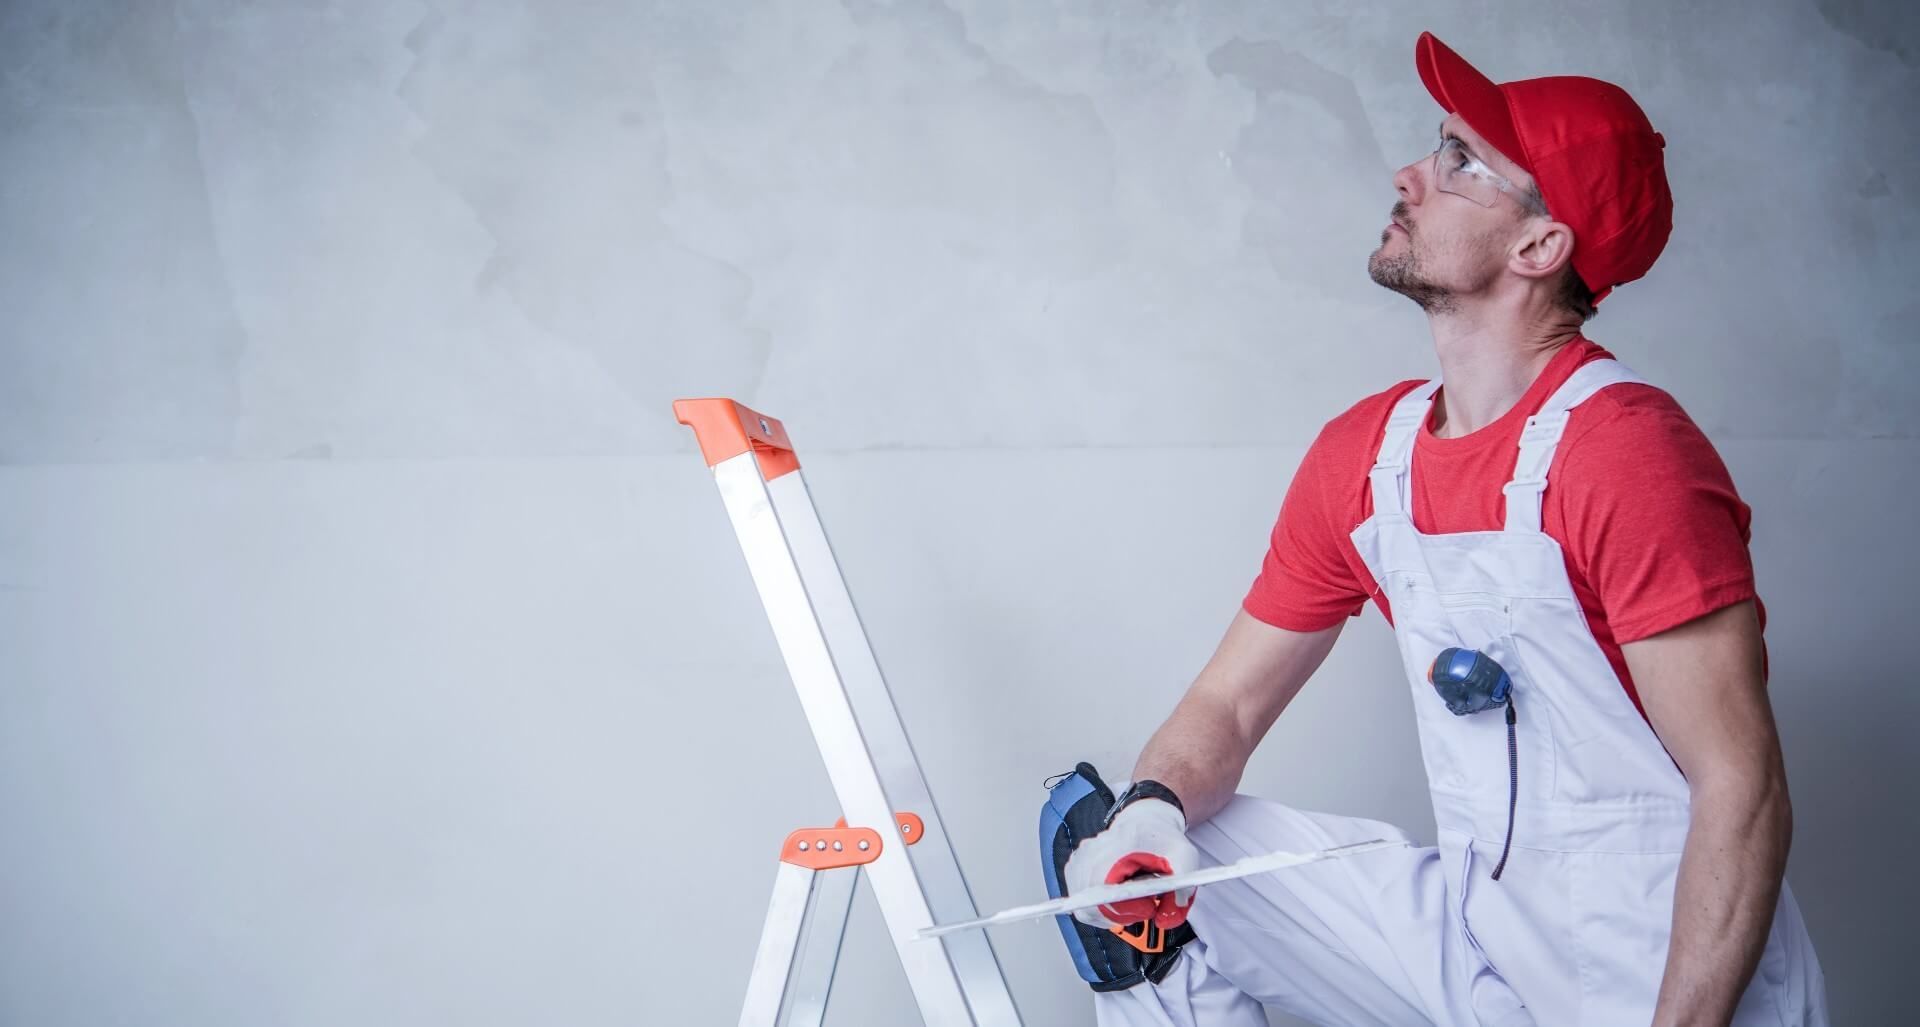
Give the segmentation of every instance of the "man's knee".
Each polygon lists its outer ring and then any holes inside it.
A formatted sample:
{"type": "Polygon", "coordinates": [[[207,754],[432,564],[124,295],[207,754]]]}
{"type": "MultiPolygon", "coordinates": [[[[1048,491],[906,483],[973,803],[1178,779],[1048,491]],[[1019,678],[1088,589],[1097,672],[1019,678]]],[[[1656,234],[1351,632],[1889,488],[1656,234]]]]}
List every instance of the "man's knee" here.
{"type": "MultiPolygon", "coordinates": [[[[1181,947],[1195,936],[1189,923],[1164,933],[1149,923],[1118,930],[1106,930],[1083,923],[1067,913],[1055,918],[1077,970],[1095,992],[1121,991],[1144,982],[1160,982],[1178,960],[1181,947]]],[[[1116,797],[1090,764],[1082,762],[1075,770],[1052,781],[1040,818],[1041,865],[1050,897],[1064,895],[1064,868],[1076,845],[1099,830],[1116,797]]]]}

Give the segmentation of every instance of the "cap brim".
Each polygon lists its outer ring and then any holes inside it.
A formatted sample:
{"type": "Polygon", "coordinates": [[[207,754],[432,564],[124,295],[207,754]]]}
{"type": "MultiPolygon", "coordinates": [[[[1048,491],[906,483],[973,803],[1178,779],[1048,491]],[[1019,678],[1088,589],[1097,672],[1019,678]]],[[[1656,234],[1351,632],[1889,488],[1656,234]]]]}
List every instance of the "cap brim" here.
{"type": "Polygon", "coordinates": [[[1422,32],[1416,44],[1416,66],[1423,83],[1437,102],[1448,112],[1457,114],[1491,145],[1531,174],[1533,169],[1518,135],[1509,106],[1499,87],[1429,32],[1422,32]]]}

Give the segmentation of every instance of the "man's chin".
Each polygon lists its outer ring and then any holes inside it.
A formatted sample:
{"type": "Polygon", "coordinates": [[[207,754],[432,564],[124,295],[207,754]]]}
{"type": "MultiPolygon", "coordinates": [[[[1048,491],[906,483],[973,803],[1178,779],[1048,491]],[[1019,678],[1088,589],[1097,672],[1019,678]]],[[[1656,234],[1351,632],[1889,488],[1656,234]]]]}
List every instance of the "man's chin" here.
{"type": "Polygon", "coordinates": [[[1398,291],[1400,283],[1408,277],[1408,271],[1404,263],[1386,255],[1384,244],[1369,255],[1367,269],[1370,277],[1376,284],[1398,291]]]}
{"type": "Polygon", "coordinates": [[[1378,245],[1370,252],[1368,260],[1370,273],[1377,265],[1384,263],[1394,263],[1409,264],[1413,256],[1408,249],[1393,253],[1395,241],[1390,233],[1383,233],[1378,245]]]}
{"type": "Polygon", "coordinates": [[[1442,312],[1452,308],[1450,292],[1422,278],[1415,269],[1410,255],[1387,256],[1383,252],[1384,246],[1369,256],[1368,267],[1369,275],[1376,284],[1407,297],[1428,312],[1442,312]]]}

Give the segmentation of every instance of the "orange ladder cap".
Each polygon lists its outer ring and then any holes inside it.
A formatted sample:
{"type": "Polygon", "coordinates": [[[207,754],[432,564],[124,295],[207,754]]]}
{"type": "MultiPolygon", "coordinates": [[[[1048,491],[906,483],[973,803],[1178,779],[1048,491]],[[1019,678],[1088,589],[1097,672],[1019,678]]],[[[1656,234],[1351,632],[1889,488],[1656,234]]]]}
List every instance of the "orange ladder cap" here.
{"type": "Polygon", "coordinates": [[[676,419],[694,430],[704,458],[710,467],[750,451],[754,452],[764,479],[769,481],[798,469],[799,462],[782,423],[730,399],[722,398],[677,399],[673,405],[676,419]]]}

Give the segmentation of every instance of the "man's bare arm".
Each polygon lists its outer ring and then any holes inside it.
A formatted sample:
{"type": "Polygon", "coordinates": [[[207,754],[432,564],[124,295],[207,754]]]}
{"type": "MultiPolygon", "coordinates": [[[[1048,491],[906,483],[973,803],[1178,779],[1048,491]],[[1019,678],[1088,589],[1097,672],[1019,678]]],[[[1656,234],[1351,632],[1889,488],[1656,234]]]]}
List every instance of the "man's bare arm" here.
{"type": "Polygon", "coordinates": [[[1753,602],[1747,600],[1622,648],[1651,723],[1689,782],[1691,798],[1690,826],[1676,884],[1669,951],[1654,1018],[1656,1025],[1727,1024],[1762,954],[1778,899],[1791,836],[1791,811],[1781,751],[1762,675],[1761,635],[1753,602]]]}
{"type": "Polygon", "coordinates": [[[1237,613],[1217,649],[1168,719],[1153,735],[1135,766],[1133,780],[1159,780],[1181,798],[1189,826],[1201,823],[1225,806],[1236,790],[1251,753],[1289,703],[1328,655],[1346,621],[1310,634],[1267,625],[1241,610],[1237,613]]]}

